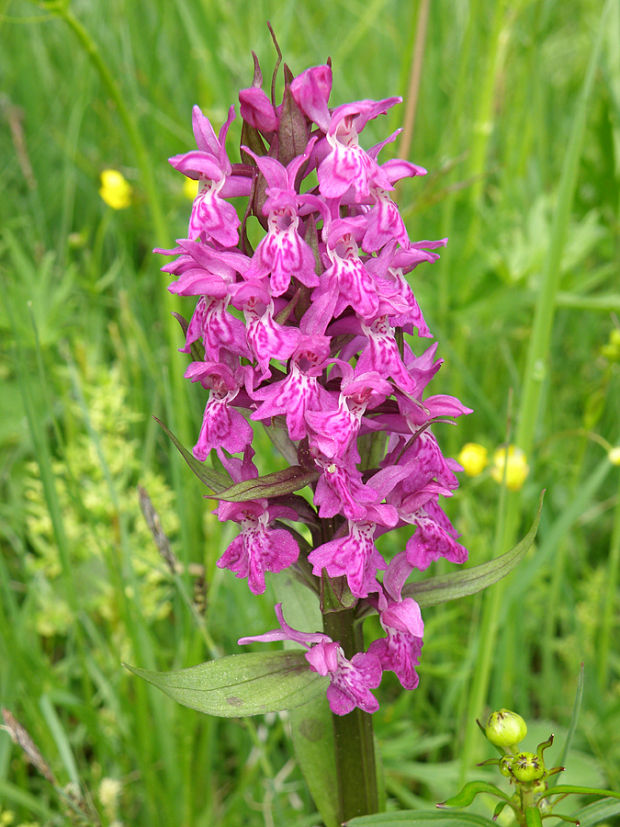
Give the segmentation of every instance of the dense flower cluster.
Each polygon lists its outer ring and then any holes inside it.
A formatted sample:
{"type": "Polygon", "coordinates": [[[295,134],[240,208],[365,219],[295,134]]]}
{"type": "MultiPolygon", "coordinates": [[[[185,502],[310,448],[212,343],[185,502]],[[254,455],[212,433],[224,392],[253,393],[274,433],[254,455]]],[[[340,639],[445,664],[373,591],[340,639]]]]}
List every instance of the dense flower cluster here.
{"type": "Polygon", "coordinates": [[[367,123],[386,112],[401,99],[364,100],[330,108],[331,67],[323,64],[286,79],[283,101],[277,106],[263,90],[258,65],[253,86],[239,93],[243,122],[241,164],[229,161],[225,138],[235,115],[233,106],[218,136],[198,107],[192,111],[196,149],[169,159],[173,167],[199,183],[186,238],[177,242],[174,261],[163,268],[175,277],[169,289],[178,295],[199,297],[186,331],[185,351],[194,355],[185,376],[203,387],[207,404],[193,456],[202,461],[215,449],[234,483],[260,479],[253,458],[253,422],[277,430],[284,455],[312,478],[313,504],[291,494],[301,486],[292,484],[286,495],[219,503],[218,519],[236,521],[242,530],[217,563],[246,579],[253,594],[265,592],[265,574],[300,565],[300,554],[306,557],[322,599],[336,581],[338,594],[347,593],[347,606],[364,604],[377,610],[386,635],[350,659],[325,633],[296,631],[286,624],[280,606],[275,607],[281,629],[249,640],[292,640],[305,645],[310,668],[331,678],[328,696],[333,712],[342,715],[357,707],[372,713],[378,705],[370,690],[378,686],[383,670],[393,670],[407,689],[417,686],[416,666],[422,643],[423,623],[417,603],[401,591],[413,569],[423,570],[440,557],[461,564],[468,554],[438,502],[457,488],[457,462],[444,458],[430,427],[433,421],[470,412],[457,399],[444,395],[425,396],[426,387],[441,365],[434,343],[417,355],[401,332],[424,338],[431,336],[406,276],[422,262],[433,262],[445,240],[412,242],[391,195],[398,180],[425,174],[425,170],[405,160],[378,160],[384,146],[395,139],[398,131],[367,151],[358,140],[367,123]],[[407,524],[413,529],[404,549],[388,563],[374,544],[379,535],[407,524]],[[288,523],[298,520],[306,523],[316,543],[308,555],[288,523]],[[253,250],[249,240],[258,220],[265,232],[253,250]]]}

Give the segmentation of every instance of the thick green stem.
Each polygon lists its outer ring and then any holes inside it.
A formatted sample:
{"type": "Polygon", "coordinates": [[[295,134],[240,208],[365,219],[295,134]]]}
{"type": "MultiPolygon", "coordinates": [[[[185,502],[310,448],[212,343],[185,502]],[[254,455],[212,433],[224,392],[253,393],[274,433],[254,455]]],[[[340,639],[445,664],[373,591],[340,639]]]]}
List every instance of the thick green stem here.
{"type": "MultiPolygon", "coordinates": [[[[343,821],[359,816],[377,812],[378,808],[377,780],[372,721],[371,715],[357,708],[352,712],[344,716],[332,715],[334,730],[338,789],[340,810],[339,819],[343,821]]],[[[339,611],[324,614],[324,631],[334,640],[339,641],[349,659],[356,653],[363,650],[363,645],[361,624],[354,625],[354,610],[339,611]]]]}

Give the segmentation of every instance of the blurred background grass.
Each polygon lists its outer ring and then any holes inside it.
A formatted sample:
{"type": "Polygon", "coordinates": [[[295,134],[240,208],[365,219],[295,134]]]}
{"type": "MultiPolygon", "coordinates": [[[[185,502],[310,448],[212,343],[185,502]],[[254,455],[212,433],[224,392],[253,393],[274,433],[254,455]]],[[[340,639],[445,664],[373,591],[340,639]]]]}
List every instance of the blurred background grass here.
{"type": "MultiPolygon", "coordinates": [[[[199,428],[203,398],[183,386],[179,334],[169,319],[173,304],[152,249],[184,235],[190,203],[166,157],[192,147],[191,106],[197,102],[217,126],[252,76],[251,49],[256,50],[268,79],[275,57],[265,23],[270,19],[292,71],[333,58],[333,103],[400,94],[407,99],[421,2],[341,0],[329,3],[130,0],[38,4],[1,1],[0,276],[2,282],[0,428],[2,463],[0,514],[0,699],[27,729],[57,777],[54,790],[4,734],[0,739],[0,823],[165,825],[318,824],[286,739],[286,716],[239,721],[209,719],[180,707],[122,671],[120,660],[162,670],[187,666],[236,649],[236,638],[273,627],[272,595],[250,600],[246,585],[214,566],[234,532],[209,514],[200,487],[151,418],[157,414],[190,445],[199,428]],[[137,485],[147,490],[179,562],[174,575],[159,555],[139,508],[137,485]],[[98,195],[101,171],[119,169],[133,187],[132,206],[115,212],[98,195]]],[[[449,509],[475,564],[491,558],[527,530],[543,487],[548,491],[536,548],[508,582],[483,595],[425,611],[426,630],[419,689],[406,694],[386,675],[375,720],[391,807],[427,807],[453,793],[460,777],[480,775],[472,763],[488,756],[472,721],[488,706],[510,706],[535,722],[532,737],[567,731],[581,662],[585,664],[585,693],[579,726],[568,763],[575,782],[620,785],[620,663],[618,645],[619,470],[608,460],[608,448],[619,442],[618,154],[620,147],[620,6],[600,0],[431,0],[425,40],[418,35],[421,77],[409,158],[429,169],[427,178],[406,183],[398,193],[412,239],[450,237],[439,264],[417,270],[412,284],[446,363],[432,391],[458,394],[476,413],[437,435],[453,457],[468,440],[493,450],[511,435],[526,451],[531,471],[521,492],[504,494],[487,472],[464,481],[449,509]]],[[[403,107],[363,131],[367,147],[403,122],[403,107]]],[[[266,440],[262,470],[270,470],[271,454],[266,440]]]]}

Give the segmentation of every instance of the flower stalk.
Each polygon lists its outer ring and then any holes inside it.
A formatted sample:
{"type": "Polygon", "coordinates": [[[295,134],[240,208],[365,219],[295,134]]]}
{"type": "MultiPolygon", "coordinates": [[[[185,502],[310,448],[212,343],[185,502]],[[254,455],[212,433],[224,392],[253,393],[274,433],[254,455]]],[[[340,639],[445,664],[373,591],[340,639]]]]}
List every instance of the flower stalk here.
{"type": "MultiPolygon", "coordinates": [[[[377,771],[375,753],[372,715],[359,709],[354,709],[350,714],[342,716],[332,714],[333,721],[340,814],[342,821],[358,816],[378,812],[377,771]]],[[[323,620],[324,630],[331,638],[340,642],[348,659],[363,651],[362,623],[355,621],[354,610],[325,613],[323,620]]]]}

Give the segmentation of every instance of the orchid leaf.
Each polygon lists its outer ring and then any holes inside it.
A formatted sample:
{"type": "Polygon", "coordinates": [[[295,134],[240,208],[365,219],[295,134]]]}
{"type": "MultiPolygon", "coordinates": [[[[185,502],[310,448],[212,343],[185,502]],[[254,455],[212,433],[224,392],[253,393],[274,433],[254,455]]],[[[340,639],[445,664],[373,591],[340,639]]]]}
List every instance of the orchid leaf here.
{"type": "Polygon", "coordinates": [[[541,495],[538,512],[530,529],[523,539],[512,549],[494,560],[451,574],[431,578],[405,586],[402,591],[403,597],[413,597],[421,607],[431,606],[477,593],[508,575],[523,558],[534,542],[542,509],[544,491],[541,495]]]}
{"type": "Polygon", "coordinates": [[[225,657],[185,669],[169,672],[159,672],[142,669],[124,664],[128,670],[152,684],[183,705],[204,713],[220,717],[240,717],[292,709],[309,701],[326,690],[328,680],[310,669],[302,651],[280,651],[282,652],[249,653],[225,657]]]}
{"type": "Polygon", "coordinates": [[[289,716],[295,753],[299,765],[314,802],[326,827],[338,827],[340,821],[338,817],[339,807],[332,717],[326,696],[317,697],[312,701],[289,711],[289,716]]]}
{"type": "Polygon", "coordinates": [[[242,502],[256,499],[277,497],[298,491],[317,479],[319,475],[318,471],[310,471],[299,466],[295,465],[282,470],[265,475],[261,477],[245,480],[223,490],[219,490],[216,495],[205,495],[211,499],[224,500],[230,502],[242,502]]]}
{"type": "Polygon", "coordinates": [[[167,426],[156,417],[153,417],[172,441],[189,467],[202,483],[216,492],[220,491],[229,486],[231,481],[230,477],[223,472],[214,470],[198,460],[187,450],[167,426]]]}
{"type": "Polygon", "coordinates": [[[439,807],[466,807],[470,805],[478,794],[485,793],[493,795],[500,798],[505,802],[509,802],[509,797],[500,789],[496,786],[490,783],[482,781],[474,781],[466,784],[456,795],[437,805],[439,807]]]}

